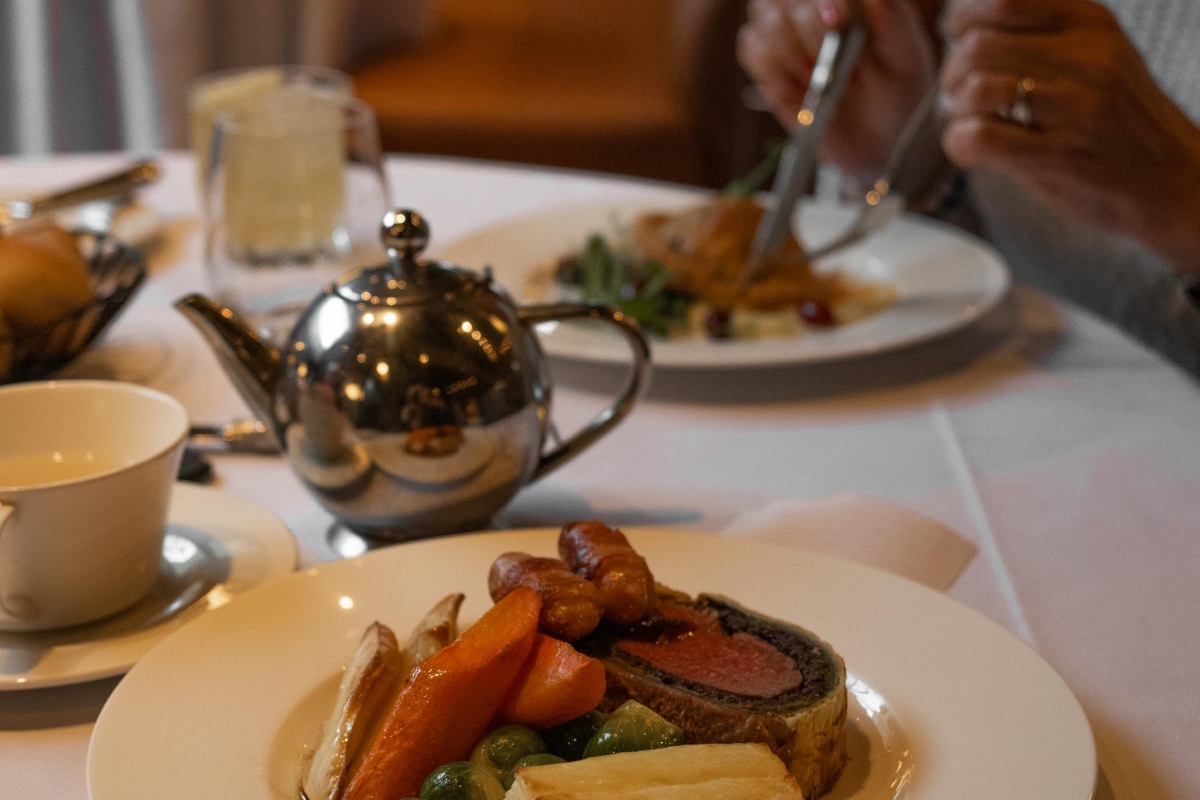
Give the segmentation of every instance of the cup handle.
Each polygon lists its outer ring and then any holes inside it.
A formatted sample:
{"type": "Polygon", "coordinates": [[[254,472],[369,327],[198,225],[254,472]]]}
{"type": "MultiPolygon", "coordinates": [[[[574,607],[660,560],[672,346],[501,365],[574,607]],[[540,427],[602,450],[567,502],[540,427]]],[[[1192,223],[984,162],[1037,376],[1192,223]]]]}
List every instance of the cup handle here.
{"type": "Polygon", "coordinates": [[[606,323],[618,329],[629,344],[634,360],[627,382],[621,394],[613,404],[594,418],[587,426],[552,451],[542,455],[530,481],[537,480],[564,464],[596,442],[613,428],[630,412],[645,388],[650,366],[649,344],[637,323],[618,309],[605,306],[581,304],[548,304],[518,308],[518,319],[527,326],[553,321],[593,320],[606,323]]]}

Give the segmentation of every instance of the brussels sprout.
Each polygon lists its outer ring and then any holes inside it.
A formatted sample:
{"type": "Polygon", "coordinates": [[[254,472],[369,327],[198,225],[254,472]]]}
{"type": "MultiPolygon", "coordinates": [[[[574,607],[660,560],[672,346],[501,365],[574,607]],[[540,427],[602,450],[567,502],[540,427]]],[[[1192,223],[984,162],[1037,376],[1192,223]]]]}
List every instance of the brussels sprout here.
{"type": "Polygon", "coordinates": [[[568,761],[575,761],[582,758],[587,743],[598,730],[607,718],[606,714],[595,710],[556,727],[543,731],[542,735],[547,747],[547,751],[568,761]]]}
{"type": "Polygon", "coordinates": [[[502,784],[505,790],[510,789],[515,779],[517,770],[522,767],[539,766],[565,762],[564,758],[548,753],[538,753],[526,756],[518,760],[505,774],[502,784]]]}
{"type": "Polygon", "coordinates": [[[422,784],[419,795],[420,800],[502,800],[505,791],[499,780],[487,771],[469,762],[459,761],[442,765],[433,771],[422,784]]]}
{"type": "Polygon", "coordinates": [[[631,700],[620,706],[588,741],[583,754],[583,758],[616,753],[654,749],[682,744],[684,731],[643,705],[631,700]]]}
{"type": "Polygon", "coordinates": [[[492,762],[488,753],[488,747],[490,743],[490,736],[485,736],[474,747],[469,757],[469,761],[478,768],[491,775],[499,781],[502,780],[506,770],[502,769],[492,762]]]}
{"type": "Polygon", "coordinates": [[[492,762],[502,769],[509,769],[520,759],[528,755],[546,752],[546,747],[541,736],[531,728],[519,725],[507,725],[490,734],[487,752],[492,762]]]}

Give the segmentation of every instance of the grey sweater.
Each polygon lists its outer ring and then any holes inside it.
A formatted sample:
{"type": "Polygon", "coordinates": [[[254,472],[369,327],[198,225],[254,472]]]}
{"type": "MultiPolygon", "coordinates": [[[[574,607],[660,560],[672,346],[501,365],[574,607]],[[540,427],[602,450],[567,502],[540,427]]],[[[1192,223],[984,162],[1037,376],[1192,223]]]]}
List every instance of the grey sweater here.
{"type": "MultiPolygon", "coordinates": [[[[1003,253],[1018,280],[1047,290],[1107,318],[1196,375],[1200,375],[1200,311],[1181,295],[1174,270],[1167,262],[1134,241],[1069,223],[1012,181],[991,173],[977,172],[969,176],[973,199],[980,216],[985,236],[1003,253]]],[[[1200,122],[1200,0],[1106,0],[1147,62],[1160,85],[1194,121],[1200,122]]]]}

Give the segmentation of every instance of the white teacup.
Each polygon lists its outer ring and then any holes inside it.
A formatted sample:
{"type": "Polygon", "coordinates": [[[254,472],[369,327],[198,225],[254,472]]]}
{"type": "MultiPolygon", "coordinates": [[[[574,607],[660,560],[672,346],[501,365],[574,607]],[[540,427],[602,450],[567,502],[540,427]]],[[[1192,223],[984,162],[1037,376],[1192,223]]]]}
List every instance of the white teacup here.
{"type": "Polygon", "coordinates": [[[52,381],[0,387],[0,630],[40,630],[70,626],[102,618],[132,605],[149,592],[158,575],[169,502],[188,429],[187,413],[179,403],[165,394],[138,386],[104,381],[52,381]]]}

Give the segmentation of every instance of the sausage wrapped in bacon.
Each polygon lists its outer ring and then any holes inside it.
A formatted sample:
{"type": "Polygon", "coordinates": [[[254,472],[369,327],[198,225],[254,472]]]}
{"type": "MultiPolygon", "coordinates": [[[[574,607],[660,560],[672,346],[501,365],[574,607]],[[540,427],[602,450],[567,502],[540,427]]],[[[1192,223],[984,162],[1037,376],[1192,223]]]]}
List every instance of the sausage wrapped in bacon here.
{"type": "Polygon", "coordinates": [[[598,589],[603,602],[604,619],[619,624],[632,624],[642,619],[656,607],[655,582],[646,562],[630,545],[624,534],[597,521],[586,521],[567,524],[559,535],[558,548],[560,556],[576,574],[593,582],[598,589]]]}
{"type": "Polygon", "coordinates": [[[603,602],[596,586],[574,573],[559,559],[535,557],[524,553],[510,552],[499,556],[490,569],[488,582],[490,595],[495,603],[519,586],[528,587],[538,592],[543,597],[538,629],[547,635],[566,641],[573,641],[591,632],[599,624],[603,611],[603,602]]]}

